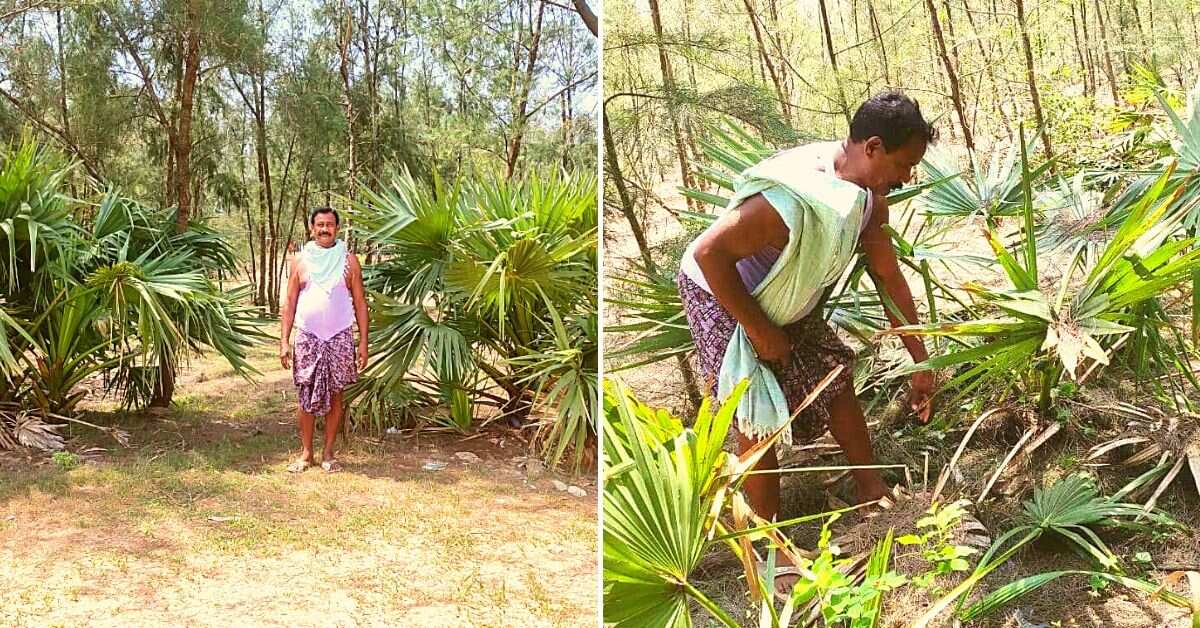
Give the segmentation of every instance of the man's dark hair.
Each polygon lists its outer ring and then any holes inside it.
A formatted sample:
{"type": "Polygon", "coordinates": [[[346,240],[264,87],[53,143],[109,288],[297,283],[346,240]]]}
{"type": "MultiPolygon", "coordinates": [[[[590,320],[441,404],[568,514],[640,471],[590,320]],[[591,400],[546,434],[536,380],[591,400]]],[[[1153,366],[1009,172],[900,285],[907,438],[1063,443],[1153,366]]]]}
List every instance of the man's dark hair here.
{"type": "Polygon", "coordinates": [[[331,213],[335,219],[335,225],[340,225],[340,218],[336,210],[335,210],[330,207],[321,206],[323,207],[316,207],[311,210],[309,221],[310,228],[314,223],[317,216],[324,213],[331,213]]]}
{"type": "Polygon", "coordinates": [[[874,135],[880,137],[885,148],[889,152],[903,146],[915,136],[923,140],[926,144],[936,142],[938,135],[937,130],[923,118],[917,101],[898,91],[890,90],[873,96],[862,104],[855,113],[850,124],[850,139],[855,142],[865,141],[874,135]]]}

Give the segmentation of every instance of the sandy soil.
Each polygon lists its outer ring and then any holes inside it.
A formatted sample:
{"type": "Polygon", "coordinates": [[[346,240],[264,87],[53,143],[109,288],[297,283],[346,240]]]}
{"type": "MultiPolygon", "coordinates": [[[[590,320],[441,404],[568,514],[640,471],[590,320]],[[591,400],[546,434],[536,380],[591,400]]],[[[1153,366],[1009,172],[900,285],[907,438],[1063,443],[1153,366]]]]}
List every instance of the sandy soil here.
{"type": "Polygon", "coordinates": [[[8,451],[0,460],[0,626],[272,626],[289,625],[354,626],[573,626],[593,624],[597,612],[596,493],[593,479],[524,468],[529,448],[512,432],[492,429],[476,436],[444,435],[353,437],[339,454],[346,472],[331,475],[315,470],[292,476],[283,469],[298,449],[292,412],[296,395],[270,350],[256,348],[253,359],[265,373],[256,385],[232,376],[214,360],[193,365],[181,378],[176,407],[166,414],[106,415],[132,434],[132,447],[124,450],[93,430],[76,430],[69,449],[77,452],[96,445],[108,450],[67,471],[43,457],[8,451]],[[582,487],[588,495],[580,499],[552,487],[555,479],[582,487]],[[423,470],[428,461],[446,462],[444,471],[423,470]],[[471,451],[481,460],[470,464],[454,455],[471,451]]]}

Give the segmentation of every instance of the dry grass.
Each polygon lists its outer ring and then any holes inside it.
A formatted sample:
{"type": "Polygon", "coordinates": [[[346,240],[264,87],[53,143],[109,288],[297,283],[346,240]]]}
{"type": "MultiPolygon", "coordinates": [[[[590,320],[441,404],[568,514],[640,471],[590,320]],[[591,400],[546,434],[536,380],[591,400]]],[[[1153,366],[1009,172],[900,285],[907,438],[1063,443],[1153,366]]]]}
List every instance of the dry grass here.
{"type": "Polygon", "coordinates": [[[215,360],[193,364],[181,379],[176,407],[166,416],[109,414],[108,419],[133,433],[133,448],[121,451],[99,434],[76,430],[73,451],[99,445],[110,451],[67,472],[45,458],[11,454],[0,457],[0,599],[0,625],[241,625],[434,626],[483,625],[567,626],[592,623],[596,614],[596,517],[594,480],[568,479],[589,491],[583,500],[553,490],[548,476],[530,481],[515,465],[527,452],[523,442],[498,430],[464,442],[461,436],[444,435],[382,440],[356,436],[338,453],[346,472],[332,476],[313,470],[297,476],[283,470],[297,449],[292,409],[295,399],[288,374],[279,369],[272,351],[260,347],[253,358],[264,374],[257,385],[232,376],[215,360]],[[484,462],[469,466],[453,458],[458,451],[472,451],[484,462]],[[435,473],[420,468],[429,459],[449,462],[449,468],[435,473]]]}

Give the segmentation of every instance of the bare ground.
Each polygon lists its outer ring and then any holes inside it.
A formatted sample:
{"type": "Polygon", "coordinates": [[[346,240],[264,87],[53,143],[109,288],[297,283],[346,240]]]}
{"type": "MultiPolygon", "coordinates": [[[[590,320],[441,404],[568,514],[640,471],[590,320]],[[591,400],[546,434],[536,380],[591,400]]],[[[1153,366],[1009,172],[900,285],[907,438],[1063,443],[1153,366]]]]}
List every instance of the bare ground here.
{"type": "Polygon", "coordinates": [[[265,374],[250,384],[211,359],[192,366],[181,377],[174,408],[164,414],[100,414],[103,421],[121,426],[133,435],[129,450],[86,428],[74,430],[68,449],[78,452],[97,445],[108,450],[69,470],[38,454],[0,452],[0,626],[225,626],[229,625],[420,626],[571,626],[592,624],[597,613],[595,479],[523,471],[529,448],[515,432],[492,429],[471,437],[448,434],[371,437],[353,435],[338,453],[346,471],[332,475],[313,470],[294,476],[283,469],[298,449],[293,413],[295,392],[270,349],[255,347],[252,360],[265,374]],[[555,490],[550,481],[557,478],[588,491],[583,499],[555,490]],[[474,452],[482,462],[465,464],[455,453],[474,452]],[[422,470],[428,460],[449,463],[442,471],[422,470]]]}

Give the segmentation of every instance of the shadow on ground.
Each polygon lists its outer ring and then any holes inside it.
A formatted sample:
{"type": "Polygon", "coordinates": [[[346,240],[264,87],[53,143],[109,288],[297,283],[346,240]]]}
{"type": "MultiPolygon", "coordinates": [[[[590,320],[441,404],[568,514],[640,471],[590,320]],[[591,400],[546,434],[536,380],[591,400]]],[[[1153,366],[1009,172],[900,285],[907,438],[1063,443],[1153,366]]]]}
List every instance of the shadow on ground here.
{"type": "Polygon", "coordinates": [[[284,467],[299,451],[292,410],[295,399],[286,372],[266,369],[257,384],[231,377],[185,379],[174,407],[164,414],[99,412],[92,419],[130,432],[131,448],[121,448],[107,435],[85,428],[71,430],[70,450],[78,453],[97,446],[107,450],[69,470],[43,456],[8,453],[0,456],[0,579],[0,625],[227,625],[234,616],[241,625],[576,625],[595,622],[596,516],[594,480],[530,473],[518,466],[530,452],[514,432],[490,431],[470,439],[460,435],[423,435],[419,438],[353,436],[338,449],[345,471],[329,475],[317,469],[290,475],[284,467]],[[589,496],[579,499],[551,487],[553,478],[584,487],[589,496]],[[469,451],[481,460],[467,464],[454,454],[469,451]],[[447,463],[441,471],[424,470],[429,461],[447,463]]]}

